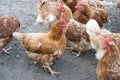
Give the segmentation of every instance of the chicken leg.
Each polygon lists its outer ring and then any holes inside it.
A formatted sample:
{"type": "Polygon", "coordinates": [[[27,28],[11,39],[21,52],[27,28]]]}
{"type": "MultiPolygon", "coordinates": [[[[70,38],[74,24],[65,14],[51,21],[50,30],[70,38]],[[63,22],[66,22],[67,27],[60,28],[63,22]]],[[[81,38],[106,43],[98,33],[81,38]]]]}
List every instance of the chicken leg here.
{"type": "Polygon", "coordinates": [[[46,70],[47,69],[51,74],[53,77],[55,74],[59,74],[60,72],[53,71],[50,66],[43,65],[44,70],[46,70]]]}
{"type": "Polygon", "coordinates": [[[66,47],[67,50],[73,51],[75,49],[72,47],[66,47]]]}
{"type": "Polygon", "coordinates": [[[10,47],[6,49],[4,48],[2,49],[5,53],[10,54],[10,52],[7,52],[13,48],[10,47]]]}
{"type": "Polygon", "coordinates": [[[81,52],[80,50],[79,52],[75,53],[77,52],[71,52],[76,56],[74,57],[79,57],[81,52]]]}

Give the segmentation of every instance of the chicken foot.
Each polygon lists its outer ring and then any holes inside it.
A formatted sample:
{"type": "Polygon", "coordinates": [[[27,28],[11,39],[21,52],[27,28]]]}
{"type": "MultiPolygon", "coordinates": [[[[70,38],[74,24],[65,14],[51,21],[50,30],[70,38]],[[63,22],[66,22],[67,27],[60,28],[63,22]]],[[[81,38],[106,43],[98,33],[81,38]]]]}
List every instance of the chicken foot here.
{"type": "Polygon", "coordinates": [[[4,50],[2,51],[8,54],[10,54],[10,52],[7,52],[13,48],[10,47],[6,49],[5,48],[1,49],[4,50]]]}
{"type": "Polygon", "coordinates": [[[74,50],[74,48],[72,47],[66,47],[67,50],[70,50],[70,52],[74,50]]]}
{"type": "MultiPolygon", "coordinates": [[[[75,53],[77,52],[71,52],[76,56],[74,57],[79,57],[81,52],[80,50],[79,52],[75,53]]],[[[66,47],[67,50],[70,50],[70,52],[74,50],[74,48],[72,47],[66,47]]]]}
{"type": "Polygon", "coordinates": [[[49,71],[52,76],[54,76],[56,73],[56,75],[60,73],[60,72],[53,71],[50,66],[43,65],[44,70],[48,69],[47,70],[49,71]]]}
{"type": "Polygon", "coordinates": [[[74,57],[79,57],[81,52],[80,50],[79,52],[75,53],[77,52],[71,52],[76,56],[74,57]]]}

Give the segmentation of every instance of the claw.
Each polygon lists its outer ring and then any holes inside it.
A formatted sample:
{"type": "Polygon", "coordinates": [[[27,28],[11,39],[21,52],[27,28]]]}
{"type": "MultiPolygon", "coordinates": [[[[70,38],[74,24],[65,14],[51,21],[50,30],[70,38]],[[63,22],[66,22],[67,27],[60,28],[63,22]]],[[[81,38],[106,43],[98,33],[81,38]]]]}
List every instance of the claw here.
{"type": "Polygon", "coordinates": [[[66,47],[67,50],[73,51],[74,50],[73,47],[66,47]]]}
{"type": "Polygon", "coordinates": [[[43,65],[44,70],[48,70],[51,74],[53,76],[58,74],[62,72],[57,72],[52,70],[50,66],[47,66],[43,65]]]}
{"type": "Polygon", "coordinates": [[[8,54],[12,54],[9,52],[7,52],[13,48],[10,47],[6,49],[4,48],[3,47],[3,51],[8,54]]]}
{"type": "Polygon", "coordinates": [[[81,52],[79,51],[78,53],[72,52],[75,56],[75,57],[79,57],[81,52]]]}

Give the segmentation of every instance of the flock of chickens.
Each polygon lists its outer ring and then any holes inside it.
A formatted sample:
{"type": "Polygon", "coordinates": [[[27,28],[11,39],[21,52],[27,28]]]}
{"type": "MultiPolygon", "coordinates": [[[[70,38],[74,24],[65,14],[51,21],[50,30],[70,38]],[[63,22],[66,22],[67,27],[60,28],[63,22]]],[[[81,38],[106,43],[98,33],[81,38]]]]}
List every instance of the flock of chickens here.
{"type": "MultiPolygon", "coordinates": [[[[109,22],[109,17],[107,12],[104,8],[104,6],[103,1],[95,0],[39,0],[38,5],[38,16],[35,24],[38,25],[38,24],[50,30],[48,33],[22,33],[18,32],[20,27],[20,23],[18,19],[12,16],[4,16],[0,17],[0,49],[8,53],[7,50],[4,49],[14,37],[18,39],[23,45],[26,50],[27,55],[33,60],[39,62],[43,65],[43,68],[48,70],[52,75],[57,74],[60,72],[53,71],[50,66],[51,66],[53,60],[61,57],[61,56],[65,50],[66,49],[71,49],[71,51],[77,51],[77,53],[74,53],[76,57],[80,55],[81,52],[86,50],[92,48],[96,50],[96,57],[99,61],[97,67],[96,72],[98,79],[99,80],[120,80],[120,34],[118,33],[112,33],[104,28],[104,24],[109,22]]],[[[120,0],[117,1],[118,4],[116,6],[120,8],[120,0]]]]}

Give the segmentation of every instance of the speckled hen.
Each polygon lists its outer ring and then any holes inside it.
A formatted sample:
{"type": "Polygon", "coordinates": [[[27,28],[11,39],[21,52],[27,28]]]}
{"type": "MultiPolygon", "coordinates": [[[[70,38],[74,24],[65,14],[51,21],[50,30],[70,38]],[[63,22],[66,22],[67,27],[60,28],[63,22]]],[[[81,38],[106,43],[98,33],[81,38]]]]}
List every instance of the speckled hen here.
{"type": "Polygon", "coordinates": [[[12,16],[1,16],[0,19],[0,50],[2,50],[7,53],[8,53],[10,52],[6,52],[11,48],[5,49],[4,49],[10,42],[13,38],[12,33],[19,30],[20,24],[17,18],[12,16]]]}

